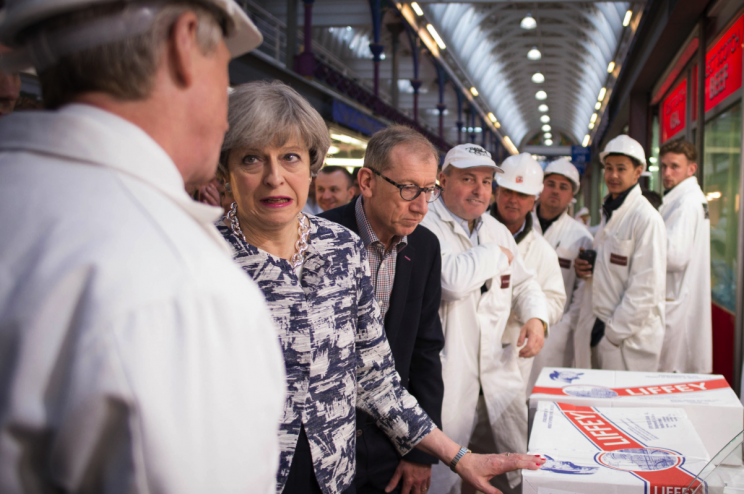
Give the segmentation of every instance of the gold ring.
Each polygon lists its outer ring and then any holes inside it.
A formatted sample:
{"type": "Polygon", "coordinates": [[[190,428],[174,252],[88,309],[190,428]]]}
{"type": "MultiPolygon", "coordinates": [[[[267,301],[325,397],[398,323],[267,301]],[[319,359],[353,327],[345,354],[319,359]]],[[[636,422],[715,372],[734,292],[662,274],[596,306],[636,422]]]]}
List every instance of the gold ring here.
{"type": "Polygon", "coordinates": [[[505,456],[507,457],[511,455],[511,453],[506,453],[505,456]]]}

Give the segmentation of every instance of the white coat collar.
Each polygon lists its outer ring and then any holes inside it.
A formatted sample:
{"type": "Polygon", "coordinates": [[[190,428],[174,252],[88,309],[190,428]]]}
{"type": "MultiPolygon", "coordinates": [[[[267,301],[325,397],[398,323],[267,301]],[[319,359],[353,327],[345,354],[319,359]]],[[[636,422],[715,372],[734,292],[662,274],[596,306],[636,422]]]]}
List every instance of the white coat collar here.
{"type": "Polygon", "coordinates": [[[667,204],[673,202],[681,197],[687,193],[694,190],[699,190],[699,187],[697,179],[694,175],[684,180],[668,192],[663,198],[663,204],[667,204]]]}
{"type": "Polygon", "coordinates": [[[20,112],[9,115],[0,121],[0,151],[28,151],[46,154],[80,163],[106,167],[135,178],[153,187],[171,199],[201,224],[211,224],[222,216],[222,209],[193,201],[185,191],[183,178],[170,157],[154,140],[139,127],[112,113],[85,104],[70,104],[57,111],[20,112]]]}
{"type": "MultiPolygon", "coordinates": [[[[460,223],[461,220],[452,213],[446,206],[441,197],[436,201],[428,206],[439,218],[442,222],[447,223],[455,234],[459,235],[468,240],[468,242],[472,244],[470,237],[465,232],[460,223]]],[[[479,218],[479,224],[483,224],[485,213],[479,218]]]]}
{"type": "MultiPolygon", "coordinates": [[[[642,192],[639,184],[638,183],[633,186],[620,207],[614,211],[610,220],[606,222],[606,226],[616,223],[627,213],[642,196],[642,192]]],[[[603,220],[606,219],[603,213],[603,220]]]]}

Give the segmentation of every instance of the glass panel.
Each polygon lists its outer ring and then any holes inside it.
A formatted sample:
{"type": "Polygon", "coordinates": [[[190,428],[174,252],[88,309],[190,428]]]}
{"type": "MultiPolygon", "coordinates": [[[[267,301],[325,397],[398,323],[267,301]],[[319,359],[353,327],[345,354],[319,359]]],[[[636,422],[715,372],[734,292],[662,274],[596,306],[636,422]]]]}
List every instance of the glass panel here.
{"type": "Polygon", "coordinates": [[[652,130],[651,153],[648,159],[648,170],[651,174],[649,182],[649,190],[655,191],[661,194],[661,184],[658,159],[659,157],[659,138],[660,128],[658,114],[653,116],[652,130]]]}
{"type": "Polygon", "coordinates": [[[740,203],[739,186],[739,178],[741,143],[741,102],[737,104],[706,124],[705,133],[703,176],[704,176],[704,191],[708,200],[711,225],[711,265],[712,301],[722,307],[732,312],[736,311],[736,291],[738,219],[740,203]]]}
{"type": "Polygon", "coordinates": [[[704,468],[683,492],[687,494],[721,493],[726,494],[744,494],[744,468],[742,468],[742,445],[744,441],[744,431],[726,445],[704,468]]]}

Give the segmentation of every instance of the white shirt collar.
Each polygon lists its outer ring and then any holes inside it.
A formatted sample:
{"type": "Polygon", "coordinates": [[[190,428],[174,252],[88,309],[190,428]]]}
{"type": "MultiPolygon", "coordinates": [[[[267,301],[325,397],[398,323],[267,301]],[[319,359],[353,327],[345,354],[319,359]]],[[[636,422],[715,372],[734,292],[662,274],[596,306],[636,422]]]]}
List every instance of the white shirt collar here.
{"type": "Polygon", "coordinates": [[[478,234],[483,222],[481,216],[475,219],[474,227],[472,232],[470,231],[469,222],[452,212],[446,205],[443,200],[440,199],[442,203],[445,208],[449,213],[455,222],[461,227],[468,238],[470,238],[474,245],[478,245],[478,234]]]}

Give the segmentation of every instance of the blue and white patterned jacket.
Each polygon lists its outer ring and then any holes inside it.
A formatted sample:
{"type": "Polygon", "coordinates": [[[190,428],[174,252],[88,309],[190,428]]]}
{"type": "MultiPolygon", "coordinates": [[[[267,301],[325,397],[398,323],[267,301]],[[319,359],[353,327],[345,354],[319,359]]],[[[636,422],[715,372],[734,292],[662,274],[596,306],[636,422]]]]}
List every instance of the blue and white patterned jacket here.
{"type": "Polygon", "coordinates": [[[374,296],[365,249],[359,237],[341,225],[309,215],[310,226],[309,245],[300,280],[288,261],[278,258],[242,241],[220,222],[217,227],[233,248],[234,259],[256,282],[263,291],[277,327],[284,354],[287,378],[287,398],[279,434],[281,454],[276,491],[282,491],[287,479],[302,423],[309,439],[316,478],[325,494],[339,493],[350,487],[355,473],[355,406],[371,415],[403,456],[436,427],[410,394],[401,385],[374,296]]]}

